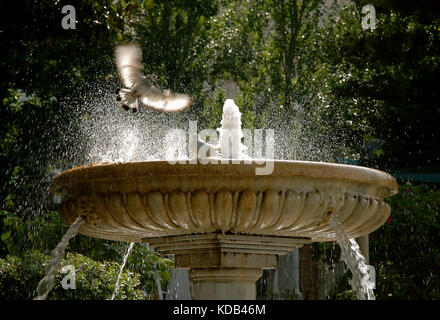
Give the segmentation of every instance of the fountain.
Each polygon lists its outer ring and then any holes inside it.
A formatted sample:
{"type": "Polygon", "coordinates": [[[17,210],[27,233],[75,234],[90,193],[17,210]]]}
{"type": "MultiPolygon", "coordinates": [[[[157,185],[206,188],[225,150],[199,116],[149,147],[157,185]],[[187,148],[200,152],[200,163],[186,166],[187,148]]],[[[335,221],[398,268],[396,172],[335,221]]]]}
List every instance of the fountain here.
{"type": "MultiPolygon", "coordinates": [[[[256,299],[255,281],[262,275],[262,269],[276,267],[278,256],[312,242],[337,240],[337,233],[328,218],[337,219],[339,227],[349,239],[367,235],[381,226],[388,219],[390,208],[383,199],[397,193],[397,183],[393,177],[383,172],[363,167],[318,162],[274,160],[272,174],[256,175],[256,170],[261,168],[261,162],[236,159],[242,149],[240,139],[232,139],[229,155],[220,151],[222,161],[217,163],[195,162],[172,164],[166,161],[153,161],[101,164],[74,168],[61,173],[54,178],[51,191],[64,197],[59,212],[64,222],[69,226],[80,216],[86,217],[78,233],[97,238],[133,242],[146,242],[157,251],[174,255],[176,268],[189,268],[189,274],[193,282],[194,299],[256,299]]],[[[224,111],[235,125],[240,124],[238,110],[233,107],[233,100],[225,102],[224,111]]],[[[224,145],[224,132],[220,132],[220,145],[224,145]]],[[[228,120],[225,116],[222,121],[222,128],[226,128],[228,120]]],[[[234,132],[235,137],[241,138],[240,132],[234,132]]]]}

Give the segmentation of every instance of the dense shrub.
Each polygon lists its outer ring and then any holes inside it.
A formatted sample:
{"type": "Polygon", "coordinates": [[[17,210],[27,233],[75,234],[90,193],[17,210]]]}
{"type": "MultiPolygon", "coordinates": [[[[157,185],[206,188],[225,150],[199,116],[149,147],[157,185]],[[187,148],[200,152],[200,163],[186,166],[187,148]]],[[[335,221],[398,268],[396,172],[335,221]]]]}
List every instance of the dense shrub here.
{"type": "Polygon", "coordinates": [[[440,191],[425,185],[415,185],[408,183],[400,186],[400,192],[395,196],[387,200],[392,208],[391,215],[387,222],[375,232],[370,235],[370,263],[375,266],[377,275],[377,287],[375,291],[378,299],[440,299],[440,191]]]}
{"type": "MultiPolygon", "coordinates": [[[[63,289],[61,285],[61,280],[67,275],[57,271],[54,287],[48,297],[48,299],[58,299],[62,300],[81,299],[94,300],[111,298],[113,293],[120,267],[118,263],[109,261],[103,262],[97,262],[85,256],[75,253],[67,253],[66,257],[60,264],[58,271],[64,266],[69,265],[74,265],[76,274],[76,289],[63,289]]],[[[0,259],[0,300],[31,299],[35,296],[38,283],[43,277],[46,271],[50,258],[49,256],[44,255],[38,251],[34,250],[25,252],[21,257],[8,255],[5,259],[0,259]]],[[[147,298],[146,294],[138,288],[140,283],[139,275],[125,270],[121,275],[119,292],[115,299],[143,299],[147,298]]]]}
{"type": "MultiPolygon", "coordinates": [[[[21,253],[30,249],[37,250],[42,254],[50,254],[51,250],[55,247],[66,231],[67,227],[61,220],[59,215],[56,211],[52,211],[39,216],[23,219],[11,212],[0,210],[0,253],[0,257],[13,256],[19,256],[21,253]]],[[[150,251],[146,244],[136,244],[133,249],[127,260],[126,269],[138,274],[140,282],[139,289],[153,297],[157,290],[157,286],[156,279],[161,279],[162,288],[165,288],[170,280],[170,271],[173,265],[172,260],[161,257],[159,253],[150,251]]],[[[88,257],[96,263],[100,262],[105,264],[109,261],[114,261],[121,262],[128,246],[128,243],[116,241],[110,241],[92,238],[79,234],[69,241],[69,250],[88,257]]]]}

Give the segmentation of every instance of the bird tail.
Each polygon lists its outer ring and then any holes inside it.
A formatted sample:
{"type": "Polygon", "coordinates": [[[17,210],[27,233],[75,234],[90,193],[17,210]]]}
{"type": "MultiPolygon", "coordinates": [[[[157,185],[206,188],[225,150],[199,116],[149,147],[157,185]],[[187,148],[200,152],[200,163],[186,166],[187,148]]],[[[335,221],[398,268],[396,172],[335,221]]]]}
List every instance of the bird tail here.
{"type": "Polygon", "coordinates": [[[130,90],[126,89],[117,89],[116,91],[117,99],[116,99],[120,104],[123,109],[127,111],[131,109],[135,113],[138,109],[138,101],[136,96],[132,94],[130,90]]]}

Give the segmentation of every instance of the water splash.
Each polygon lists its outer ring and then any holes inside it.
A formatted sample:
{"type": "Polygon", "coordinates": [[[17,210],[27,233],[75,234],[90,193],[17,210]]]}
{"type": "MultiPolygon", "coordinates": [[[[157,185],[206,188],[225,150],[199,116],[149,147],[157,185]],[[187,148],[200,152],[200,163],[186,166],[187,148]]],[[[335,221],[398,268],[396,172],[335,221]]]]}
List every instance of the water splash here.
{"type": "Polygon", "coordinates": [[[366,261],[361,253],[357,242],[353,239],[349,239],[346,234],[340,223],[334,214],[329,217],[329,223],[335,232],[336,234],[336,241],[341,248],[341,257],[345,262],[352,273],[351,286],[356,292],[357,298],[360,300],[375,300],[373,289],[374,287],[374,283],[370,281],[366,261]]]}
{"type": "Polygon", "coordinates": [[[112,296],[110,300],[114,300],[116,296],[118,293],[120,285],[120,279],[122,275],[123,271],[124,268],[127,261],[128,257],[132,251],[133,250],[134,242],[131,242],[123,259],[123,262],[120,268],[120,269],[115,286],[115,288],[112,296]]]}
{"type": "Polygon", "coordinates": [[[51,259],[46,274],[43,278],[39,283],[36,290],[38,295],[33,300],[45,300],[52,289],[54,284],[56,271],[58,266],[60,262],[64,256],[66,248],[71,238],[73,238],[78,232],[79,228],[85,220],[84,216],[79,216],[72,224],[60,242],[52,252],[51,259]]]}
{"type": "MultiPolygon", "coordinates": [[[[142,161],[154,161],[167,159],[164,142],[169,131],[173,129],[188,130],[189,120],[200,118],[200,111],[196,106],[185,112],[172,114],[161,113],[142,107],[137,114],[128,113],[116,106],[113,90],[109,84],[99,84],[95,83],[82,94],[82,103],[76,107],[65,126],[61,126],[61,134],[65,137],[63,145],[54,150],[54,158],[60,159],[55,168],[62,171],[78,166],[94,163],[142,161]]],[[[255,99],[251,109],[244,107],[243,115],[233,99],[227,99],[224,104],[221,123],[219,145],[227,144],[224,132],[228,130],[232,131],[232,144],[227,156],[223,145],[223,158],[246,158],[246,148],[241,141],[243,137],[242,123],[251,125],[249,129],[260,128],[274,129],[276,138],[275,159],[334,162],[337,157],[351,157],[344,154],[345,143],[340,132],[334,132],[337,128],[327,128],[323,134],[299,102],[292,112],[281,112],[278,105],[255,99]],[[266,115],[260,115],[263,109],[266,115]]],[[[199,127],[199,131],[210,128],[199,127]]]]}

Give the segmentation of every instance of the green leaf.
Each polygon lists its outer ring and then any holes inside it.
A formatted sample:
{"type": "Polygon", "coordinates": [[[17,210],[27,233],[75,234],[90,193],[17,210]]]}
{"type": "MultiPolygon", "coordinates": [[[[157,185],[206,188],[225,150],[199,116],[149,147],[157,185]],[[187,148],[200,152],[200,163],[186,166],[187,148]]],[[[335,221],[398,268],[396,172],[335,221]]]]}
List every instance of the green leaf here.
{"type": "Polygon", "coordinates": [[[3,232],[1,236],[1,239],[3,242],[10,238],[11,233],[10,229],[9,231],[3,232]]]}

